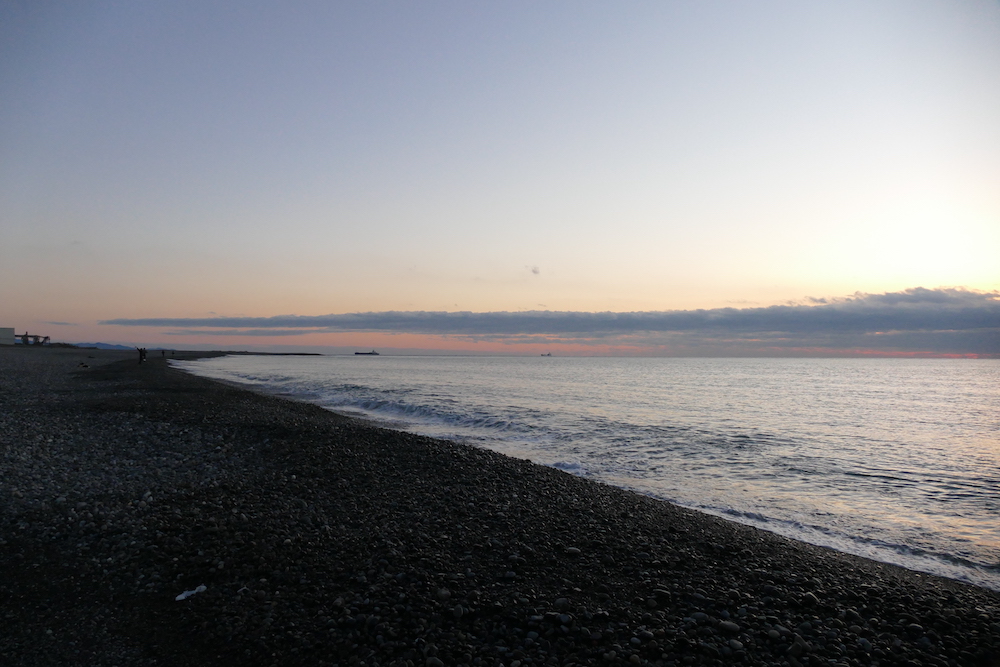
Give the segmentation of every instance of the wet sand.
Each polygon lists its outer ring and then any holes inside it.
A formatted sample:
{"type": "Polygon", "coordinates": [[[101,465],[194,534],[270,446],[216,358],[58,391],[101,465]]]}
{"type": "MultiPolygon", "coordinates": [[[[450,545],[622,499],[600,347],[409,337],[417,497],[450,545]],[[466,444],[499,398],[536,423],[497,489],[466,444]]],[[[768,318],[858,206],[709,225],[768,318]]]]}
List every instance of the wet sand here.
{"type": "Polygon", "coordinates": [[[382,429],[307,405],[260,395],[172,370],[157,351],[141,366],[134,352],[3,347],[0,355],[0,665],[461,665],[521,667],[532,665],[1000,665],[1000,594],[797,542],[489,451],[382,429]],[[178,602],[178,594],[206,588],[178,602]]]}

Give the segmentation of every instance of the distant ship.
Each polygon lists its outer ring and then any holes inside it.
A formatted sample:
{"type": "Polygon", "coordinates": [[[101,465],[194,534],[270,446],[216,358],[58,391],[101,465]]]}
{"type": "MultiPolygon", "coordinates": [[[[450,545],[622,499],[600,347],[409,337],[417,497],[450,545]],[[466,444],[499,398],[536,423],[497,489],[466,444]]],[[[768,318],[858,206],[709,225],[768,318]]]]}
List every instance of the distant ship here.
{"type": "Polygon", "coordinates": [[[539,356],[546,357],[550,357],[553,355],[550,353],[544,353],[539,356]]]}
{"type": "Polygon", "coordinates": [[[373,350],[369,352],[356,352],[353,354],[358,355],[375,356],[379,356],[378,352],[374,350],[373,350]]]}

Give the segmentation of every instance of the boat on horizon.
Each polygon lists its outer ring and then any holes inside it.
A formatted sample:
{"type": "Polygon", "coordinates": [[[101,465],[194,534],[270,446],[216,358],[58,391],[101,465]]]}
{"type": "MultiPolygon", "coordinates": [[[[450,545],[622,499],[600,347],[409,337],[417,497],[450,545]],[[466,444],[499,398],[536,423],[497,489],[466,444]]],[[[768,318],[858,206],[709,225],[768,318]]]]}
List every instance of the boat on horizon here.
{"type": "Polygon", "coordinates": [[[378,352],[374,350],[373,350],[369,352],[357,352],[353,353],[356,355],[369,356],[379,356],[378,352]]]}

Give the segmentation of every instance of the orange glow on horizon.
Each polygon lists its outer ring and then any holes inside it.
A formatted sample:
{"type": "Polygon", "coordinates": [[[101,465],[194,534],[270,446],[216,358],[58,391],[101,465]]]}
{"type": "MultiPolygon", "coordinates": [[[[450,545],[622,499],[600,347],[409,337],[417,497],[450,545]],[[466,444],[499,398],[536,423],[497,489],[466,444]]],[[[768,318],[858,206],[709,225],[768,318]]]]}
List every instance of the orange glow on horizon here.
{"type": "Polygon", "coordinates": [[[208,335],[194,333],[178,336],[156,333],[144,333],[116,326],[118,335],[103,340],[132,340],[138,346],[214,350],[253,350],[266,351],[277,348],[298,348],[304,352],[338,348],[364,351],[368,350],[489,355],[510,355],[533,356],[550,353],[555,356],[704,357],[789,357],[989,359],[997,356],[987,354],[848,348],[774,346],[763,340],[718,341],[699,346],[688,343],[658,344],[639,339],[632,343],[624,336],[606,343],[590,339],[567,339],[549,335],[539,335],[482,337],[372,332],[317,332],[291,336],[208,335]]]}

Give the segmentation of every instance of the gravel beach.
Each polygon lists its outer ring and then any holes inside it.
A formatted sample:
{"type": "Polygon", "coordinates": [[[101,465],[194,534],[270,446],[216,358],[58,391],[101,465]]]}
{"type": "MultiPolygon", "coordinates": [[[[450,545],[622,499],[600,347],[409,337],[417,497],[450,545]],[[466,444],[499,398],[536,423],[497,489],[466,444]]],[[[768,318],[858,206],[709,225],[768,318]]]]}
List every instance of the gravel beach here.
{"type": "Polygon", "coordinates": [[[790,540],[500,454],[379,428],[308,405],[268,397],[172,370],[157,351],[142,365],[133,352],[14,346],[0,349],[0,665],[375,665],[517,667],[540,665],[1000,665],[1000,594],[790,540]]]}

